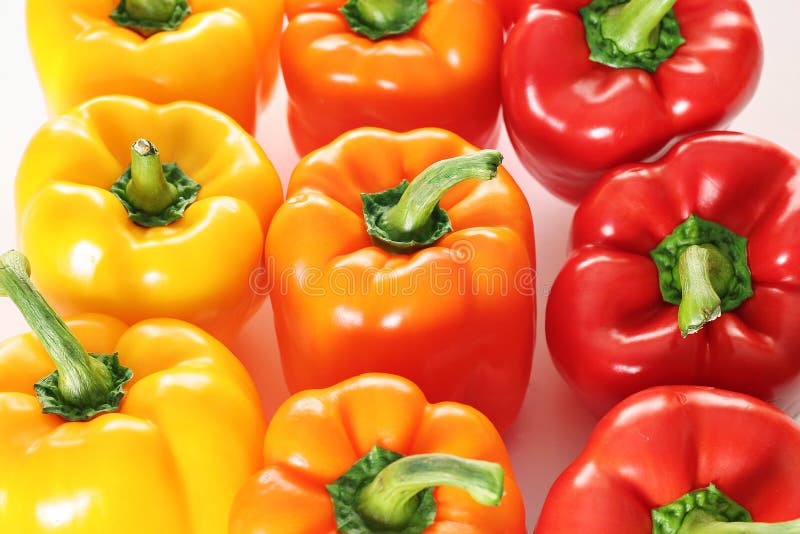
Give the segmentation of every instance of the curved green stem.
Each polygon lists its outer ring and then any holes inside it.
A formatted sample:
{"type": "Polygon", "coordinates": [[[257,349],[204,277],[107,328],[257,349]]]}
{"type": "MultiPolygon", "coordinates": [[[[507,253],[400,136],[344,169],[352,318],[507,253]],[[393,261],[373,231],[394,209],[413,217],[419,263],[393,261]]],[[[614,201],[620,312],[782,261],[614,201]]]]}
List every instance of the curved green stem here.
{"type": "Polygon", "coordinates": [[[733,276],[733,268],[731,263],[714,245],[693,245],[686,248],[680,255],[678,265],[678,274],[681,286],[682,295],[678,313],[678,323],[683,337],[698,331],[707,323],[718,318],[722,314],[720,293],[724,294],[733,276]]]}
{"type": "Polygon", "coordinates": [[[384,227],[390,234],[400,238],[412,236],[427,224],[434,209],[446,192],[459,183],[472,178],[487,180],[495,178],[497,168],[502,161],[502,155],[496,150],[483,150],[473,154],[449,159],[438,162],[425,169],[408,187],[397,204],[384,214],[384,227]]]}
{"type": "Polygon", "coordinates": [[[153,215],[163,212],[166,208],[175,202],[177,198],[177,188],[166,180],[158,151],[150,141],[140,138],[131,147],[131,178],[126,189],[128,199],[135,208],[143,212],[153,215]]]}
{"type": "Polygon", "coordinates": [[[372,194],[362,194],[365,221],[368,233],[380,244],[391,250],[407,251],[430,245],[452,230],[448,215],[437,205],[445,193],[460,182],[473,178],[484,180],[494,179],[503,156],[496,150],[483,150],[474,153],[437,162],[427,168],[409,184],[405,181],[395,188],[372,194]]]}
{"type": "Polygon", "coordinates": [[[440,454],[426,454],[402,458],[384,468],[375,478],[359,492],[357,510],[369,525],[388,530],[400,530],[404,528],[416,511],[418,506],[416,495],[428,488],[443,486],[457,487],[466,490],[476,502],[489,506],[497,506],[503,495],[503,486],[504,474],[502,467],[494,463],[465,459],[450,455],[440,454]]]}
{"type": "Polygon", "coordinates": [[[58,374],[58,389],[65,402],[78,408],[90,408],[105,404],[115,388],[112,372],[102,363],[89,355],[75,336],[33,285],[29,277],[30,269],[27,258],[14,250],[0,256],[0,294],[10,297],[34,332],[40,340],[56,366],[58,374]]]}
{"type": "Polygon", "coordinates": [[[401,35],[411,30],[428,10],[428,0],[349,0],[340,10],[352,30],[373,40],[377,40],[392,35],[401,35]]]}
{"type": "Polygon", "coordinates": [[[633,54],[647,50],[653,50],[658,46],[659,30],[663,19],[674,5],[677,0],[631,0],[626,3],[609,9],[601,19],[602,34],[606,38],[614,42],[620,50],[628,54],[633,54]]]}
{"type": "Polygon", "coordinates": [[[387,534],[393,532],[405,534],[421,534],[434,522],[437,511],[433,491],[437,486],[449,486],[464,489],[479,503],[491,506],[498,505],[504,493],[504,472],[500,465],[488,462],[465,459],[445,454],[426,454],[406,457],[376,445],[337,480],[326,486],[331,498],[336,519],[337,531],[346,534],[387,534]]]}

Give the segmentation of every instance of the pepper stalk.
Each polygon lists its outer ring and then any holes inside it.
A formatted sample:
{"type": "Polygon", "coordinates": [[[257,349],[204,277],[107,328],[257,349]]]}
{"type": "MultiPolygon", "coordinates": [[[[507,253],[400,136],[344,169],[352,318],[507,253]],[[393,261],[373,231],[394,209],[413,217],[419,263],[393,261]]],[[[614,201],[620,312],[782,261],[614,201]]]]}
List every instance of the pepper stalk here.
{"type": "Polygon", "coordinates": [[[650,254],[658,270],[660,290],[665,301],[678,306],[678,324],[683,337],[697,332],[706,324],[720,317],[723,312],[734,310],[753,294],[751,276],[747,260],[747,239],[716,223],[692,215],[674,229],[650,254]]]}
{"type": "Polygon", "coordinates": [[[30,266],[26,257],[18,252],[10,251],[0,256],[0,296],[8,296],[15,304],[55,364],[56,371],[36,384],[34,389],[45,413],[57,414],[70,421],[80,421],[90,419],[99,413],[117,410],[124,394],[123,385],[131,379],[132,371],[120,365],[116,355],[97,355],[88,353],[63,321],[46,301],[30,280],[30,266]]]}
{"type": "Polygon", "coordinates": [[[428,11],[428,0],[350,0],[339,10],[345,18],[352,31],[363,35],[372,40],[378,40],[389,36],[405,34],[413,28],[428,11]]]}
{"type": "Polygon", "coordinates": [[[162,31],[173,31],[178,29],[187,16],[192,12],[187,0],[121,0],[109,17],[120,26],[128,27],[145,37],[149,36],[162,31]]]}
{"type": "Polygon", "coordinates": [[[448,215],[438,204],[446,192],[456,185],[468,179],[490,180],[496,177],[497,169],[504,157],[496,150],[482,150],[468,155],[447,159],[434,163],[419,174],[410,184],[405,180],[398,186],[378,193],[362,194],[364,217],[368,232],[376,243],[391,251],[404,252],[416,250],[432,244],[452,230],[448,215]]]}
{"type": "Polygon", "coordinates": [[[715,485],[711,483],[708,487],[687,493],[672,503],[652,510],[653,534],[800,534],[800,519],[778,523],[765,523],[753,522],[749,512],[718,489],[715,485]]]}
{"type": "Polygon", "coordinates": [[[419,534],[433,523],[436,513],[436,504],[431,493],[435,487],[446,486],[461,488],[468,492],[476,502],[489,506],[498,506],[504,493],[504,472],[501,466],[495,463],[467,459],[445,454],[423,454],[404,457],[391,451],[376,446],[333,484],[326,486],[331,496],[337,521],[337,530],[345,534],[381,534],[395,532],[406,534],[419,534]]]}
{"type": "Polygon", "coordinates": [[[685,40],[681,35],[680,27],[672,8],[677,0],[593,0],[590,4],[580,10],[586,33],[586,39],[590,49],[590,60],[615,68],[638,68],[654,73],[662,63],[672,57],[685,40]]]}
{"type": "Polygon", "coordinates": [[[166,226],[180,220],[184,215],[185,211],[196,199],[201,188],[199,184],[187,176],[176,163],[162,163],[157,149],[153,143],[141,137],[131,146],[131,165],[109,189],[120,201],[126,209],[131,220],[139,226],[148,227],[166,226]]]}

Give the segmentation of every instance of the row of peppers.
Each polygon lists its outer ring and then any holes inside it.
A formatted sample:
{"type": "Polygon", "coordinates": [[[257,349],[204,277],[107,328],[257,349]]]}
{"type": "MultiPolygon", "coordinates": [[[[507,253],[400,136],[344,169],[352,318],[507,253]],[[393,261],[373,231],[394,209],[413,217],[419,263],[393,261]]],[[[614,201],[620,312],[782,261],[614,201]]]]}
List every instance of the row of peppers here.
{"type": "MultiPolygon", "coordinates": [[[[267,257],[275,262],[267,266],[285,375],[292,390],[331,384],[360,370],[390,370],[413,378],[433,400],[459,399],[481,408],[502,430],[514,420],[523,398],[530,369],[534,291],[495,291],[475,276],[483,269],[530,274],[534,269],[533,230],[527,203],[512,179],[499,168],[500,155],[491,151],[474,153],[475,147],[440,129],[394,134],[382,130],[359,130],[308,156],[296,170],[289,187],[289,200],[271,217],[282,200],[273,170],[251,138],[217,112],[186,103],[158,108],[144,102],[111,96],[93,101],[59,118],[40,131],[23,161],[17,186],[21,244],[37,266],[41,261],[45,272],[37,277],[60,307],[76,311],[103,311],[131,322],[160,314],[185,318],[229,336],[258,300],[252,290],[252,272],[259,260],[265,233],[267,257]],[[125,129],[128,140],[144,131],[163,137],[168,161],[176,161],[198,172],[185,172],[175,163],[162,164],[154,144],[146,139],[135,142],[126,170],[127,143],[107,142],[125,129]],[[211,286],[186,277],[186,259],[203,266],[221,286],[211,286]],[[368,288],[362,295],[338,288],[332,281],[342,274],[368,288]],[[234,158],[219,162],[217,146],[229,143],[242,149],[234,158]],[[200,152],[188,146],[195,137],[208,142],[204,122],[212,134],[211,151],[200,152]],[[97,164],[107,171],[86,176],[84,170],[97,164]],[[445,272],[442,288],[425,283],[445,272]],[[229,236],[249,236],[243,248],[229,236]],[[126,123],[130,116],[139,132],[133,136],[126,123]],[[471,285],[461,285],[464,272],[472,274],[471,285]],[[392,294],[392,310],[379,297],[392,294]],[[490,182],[458,183],[476,176],[490,182]],[[244,167],[244,180],[230,177],[244,167]],[[213,262],[221,253],[232,262],[213,262]],[[187,146],[186,157],[171,157],[187,146]],[[353,358],[344,365],[340,355],[347,353],[353,358]],[[97,226],[103,240],[90,237],[97,226]],[[87,224],[85,213],[98,213],[87,224]],[[160,248],[169,261],[158,261],[160,248]],[[405,278],[398,292],[398,275],[405,278]]],[[[582,385],[586,364],[577,364],[570,375],[570,343],[595,351],[599,338],[629,349],[641,341],[652,342],[652,332],[625,331],[633,323],[658,315],[657,331],[672,347],[681,339],[674,327],[674,304],[681,304],[680,325],[684,335],[744,303],[762,302],[756,310],[792,301],[792,253],[772,242],[761,244],[763,278],[748,263],[753,239],[769,234],[770,238],[797,214],[791,202],[797,179],[797,161],[779,148],[741,135],[708,134],[681,143],[660,165],[639,165],[619,170],[623,177],[605,179],[578,214],[593,211],[602,239],[581,243],[589,254],[596,254],[574,268],[576,277],[604,261],[617,246],[627,254],[640,250],[654,232],[631,232],[612,217],[620,217],[619,201],[625,199],[649,221],[657,214],[644,202],[648,191],[663,205],[664,187],[655,177],[680,175],[676,206],[664,209],[654,231],[680,216],[674,232],[653,252],[665,304],[646,299],[653,291],[635,295],[639,307],[630,310],[627,293],[620,295],[621,334],[612,327],[586,332],[585,336],[574,336],[574,327],[558,320],[575,312],[558,313],[555,288],[567,286],[567,296],[586,288],[605,304],[608,302],[608,277],[598,284],[597,273],[555,286],[548,311],[548,340],[560,371],[591,401],[594,394],[603,402],[661,381],[658,370],[634,360],[630,365],[610,350],[606,369],[613,377],[611,388],[582,385]],[[757,223],[732,229],[750,236],[750,245],[730,230],[695,216],[713,218],[736,191],[744,191],[757,205],[751,211],[757,223]],[[764,201],[755,200],[754,165],[773,172],[776,184],[764,201]],[[712,152],[725,163],[690,175],[712,152]],[[568,347],[561,365],[556,347],[561,340],[568,347]],[[782,208],[771,227],[772,203],[782,208]]],[[[396,463],[397,455],[367,448],[380,442],[393,450],[407,450],[389,429],[372,430],[358,448],[341,444],[352,460],[315,477],[309,465],[325,470],[314,458],[332,459],[329,442],[321,444],[308,435],[329,437],[335,429],[320,419],[325,403],[317,400],[318,393],[300,394],[285,406],[289,423],[277,415],[268,432],[265,459],[282,458],[285,465],[269,469],[247,487],[259,497],[250,502],[247,490],[232,514],[232,528],[264,529],[262,523],[283,525],[274,532],[289,532],[291,526],[316,532],[423,531],[437,518],[431,532],[470,527],[478,531],[514,532],[525,528],[517,490],[507,468],[506,484],[495,467],[457,464],[463,475],[454,484],[466,488],[480,502],[512,511],[486,513],[457,491],[452,509],[446,504],[438,511],[417,492],[450,475],[427,476],[387,493],[346,475],[342,485],[328,488],[335,501],[342,494],[357,500],[355,507],[333,504],[309,479],[331,482],[364,453],[364,463],[353,468],[354,474],[375,477],[385,464],[400,465],[384,476],[420,475],[416,463],[396,463]],[[301,503],[305,514],[317,501],[319,513],[299,517],[287,503],[301,503]],[[271,451],[270,432],[282,437],[271,451]],[[310,421],[305,431],[296,423],[310,421]]],[[[204,532],[202,524],[212,522],[209,532],[222,532],[226,513],[210,518],[215,508],[201,498],[219,485],[194,478],[197,462],[235,454],[228,442],[210,448],[207,456],[182,451],[177,466],[168,460],[193,432],[184,427],[183,406],[179,401],[172,407],[148,404],[173,388],[186,392],[201,383],[221,387],[203,375],[212,350],[204,348],[181,359],[186,347],[171,347],[166,339],[198,339],[202,334],[177,332],[186,325],[166,322],[177,328],[159,339],[163,325],[146,322],[133,328],[133,339],[152,338],[151,350],[170,349],[167,365],[178,369],[177,375],[153,365],[146,355],[137,370],[153,390],[136,395],[131,384],[123,412],[130,406],[151,423],[164,420],[163,436],[143,437],[141,451],[161,447],[162,467],[186,474],[186,485],[173,494],[151,496],[175,504],[175,516],[154,519],[156,525],[175,525],[170,531],[204,532]]],[[[26,281],[25,259],[13,254],[3,257],[4,292],[14,297],[29,292],[30,299],[19,299],[26,311],[57,325],[62,335],[42,335],[60,371],[36,386],[45,411],[80,419],[117,407],[131,373],[114,357],[89,358],[73,338],[58,346],[56,340],[70,337],[26,281]]],[[[692,345],[704,371],[711,358],[696,348],[718,345],[749,362],[765,352],[786,364],[742,379],[741,373],[703,379],[678,373],[677,382],[740,386],[778,402],[796,403],[787,384],[797,378],[789,356],[794,342],[789,325],[791,309],[771,331],[764,327],[765,319],[754,327],[766,331],[742,337],[742,320],[731,319],[732,313],[703,331],[716,341],[692,345]]],[[[721,532],[715,520],[749,520],[749,515],[713,488],[691,494],[666,510],[668,520],[651,519],[661,532],[721,532]],[[690,519],[708,530],[677,530],[690,519]]],[[[82,443],[63,428],[86,434],[85,425],[144,432],[142,424],[103,416],[76,427],[65,425],[52,434],[56,419],[36,414],[34,426],[42,431],[33,448],[20,438],[22,449],[36,453],[43,443],[82,443]]],[[[462,446],[478,443],[475,436],[486,435],[491,451],[464,455],[486,457],[508,467],[504,450],[495,432],[478,425],[469,429],[469,439],[453,434],[460,422],[452,412],[477,413],[455,405],[440,405],[446,424],[437,428],[462,446]]],[[[258,435],[264,426],[218,413],[220,406],[237,405],[236,394],[253,390],[247,379],[238,383],[197,416],[204,417],[209,408],[224,421],[222,435],[238,436],[244,426],[258,435]]],[[[553,533],[578,528],[564,512],[574,494],[568,474],[556,485],[552,499],[562,501],[549,528],[544,514],[540,529],[553,528],[553,533]]],[[[39,527],[29,522],[33,516],[58,524],[75,521],[75,503],[34,513],[29,508],[7,507],[22,513],[8,524],[39,527]]],[[[722,392],[648,392],[667,404],[675,397],[680,405],[726,404],[712,398],[722,392]]],[[[587,469],[598,473],[601,445],[580,468],[574,484],[585,487],[587,469]]],[[[352,421],[339,422],[345,438],[358,439],[358,428],[352,421]]],[[[376,407],[396,405],[368,392],[361,401],[376,407]]],[[[750,412],[758,402],[734,395],[734,403],[750,412]]],[[[440,451],[416,446],[422,430],[414,427],[413,451],[440,451]]],[[[40,350],[37,371],[53,367],[40,350]]],[[[322,394],[331,400],[346,396],[336,387],[322,394]]],[[[451,457],[421,459],[424,464],[455,461],[451,457]]],[[[19,365],[19,351],[9,351],[9,364],[19,365]]],[[[437,491],[437,502],[449,503],[448,491],[437,491]]],[[[353,383],[396,379],[386,377],[355,379],[353,383]]],[[[22,403],[29,416],[33,402],[28,394],[22,403]]],[[[598,485],[608,484],[608,473],[594,477],[598,485]]],[[[184,403],[197,407],[198,398],[188,394],[184,403]]],[[[31,379],[12,391],[29,392],[31,379]]],[[[363,421],[376,421],[378,411],[363,415],[363,421]]],[[[17,454],[8,468],[23,466],[17,454]]],[[[619,408],[627,425],[631,410],[619,408]]],[[[384,389],[414,389],[409,383],[384,389]]],[[[627,284],[630,271],[616,272],[627,284]]],[[[696,475],[690,489],[707,477],[696,475]]],[[[347,385],[340,387],[360,391],[362,387],[347,385]]]]}
{"type": "MultiPolygon", "coordinates": [[[[64,323],[30,282],[27,259],[16,251],[0,255],[0,294],[12,298],[42,343],[29,334],[0,343],[0,425],[4,438],[0,458],[0,525],[4,532],[139,532],[263,534],[342,533],[526,533],[522,500],[501,438],[489,420],[475,409],[453,402],[430,404],[415,384],[393,375],[365,374],[325,389],[297,393],[281,406],[266,429],[257,393],[243,367],[223,345],[195,326],[172,319],[152,319],[129,327],[107,316],[85,315],[64,323]],[[36,397],[28,393],[33,382],[36,397]]],[[[617,406],[600,421],[581,456],[555,481],[534,533],[603,532],[670,534],[777,534],[799,531],[800,493],[795,482],[800,468],[800,426],[772,406],[742,394],[692,386],[662,386],[639,392],[617,406]]]]}
{"type": "MultiPolygon", "coordinates": [[[[433,129],[401,133],[361,128],[306,157],[293,173],[288,199],[267,222],[267,270],[287,383],[293,391],[324,386],[365,371],[390,371],[415,380],[422,390],[401,379],[375,375],[292,397],[272,422],[262,459],[257,450],[265,424],[251,381],[222,345],[196,327],[177,321],[148,319],[130,328],[108,316],[82,316],[69,324],[92,352],[121,355],[90,358],[28,284],[26,259],[14,253],[3,256],[0,281],[40,334],[59,371],[36,385],[39,402],[28,393],[32,384],[53,369],[48,355],[29,336],[8,341],[1,348],[5,435],[16,436],[5,457],[7,480],[0,523],[34,532],[44,524],[82,525],[98,520],[87,502],[56,505],[44,495],[24,506],[25,484],[51,482],[54,494],[64,495],[62,477],[33,472],[50,469],[65,450],[97,447],[99,486],[112,493],[153,472],[124,475],[124,484],[106,486],[105,475],[117,461],[103,440],[133,442],[151,469],[176,474],[174,486],[141,498],[171,503],[151,520],[179,532],[222,531],[232,497],[251,472],[266,464],[267,470],[247,482],[230,515],[234,532],[291,530],[303,518],[312,532],[340,530],[377,531],[422,532],[432,521],[488,532],[521,532],[524,515],[502,443],[491,423],[475,409],[449,402],[423,409],[441,413],[435,436],[422,441],[419,415],[396,414],[389,408],[403,404],[371,389],[412,390],[416,399],[458,400],[482,409],[501,430],[515,419],[527,386],[533,343],[533,287],[495,287],[474,273],[533,273],[533,233],[527,203],[493,151],[479,151],[453,134],[433,129]],[[501,483],[496,465],[466,482],[448,473],[408,482],[383,506],[408,512],[341,513],[324,489],[375,445],[397,453],[446,453],[500,464],[506,477],[501,483]],[[457,490],[437,491],[438,512],[415,497],[422,486],[447,483],[467,488],[480,503],[501,504],[489,513],[457,490]],[[223,456],[228,479],[195,466],[223,456]],[[369,392],[340,407],[340,389],[369,392]],[[91,421],[65,425],[47,412],[91,421]],[[218,500],[218,505],[190,506],[195,496],[218,500]],[[325,463],[341,451],[349,451],[348,462],[325,463]],[[359,409],[369,412],[344,421],[335,418],[359,409]],[[362,440],[356,422],[374,425],[362,440]],[[332,442],[337,427],[343,442],[332,442]]],[[[796,335],[793,331],[797,238],[794,232],[800,161],[769,142],[734,133],[709,133],[683,140],[659,163],[628,165],[608,174],[576,212],[572,233],[576,248],[554,285],[548,305],[547,334],[554,361],[570,383],[601,412],[626,395],[654,384],[698,383],[751,392],[789,409],[797,404],[796,335]]],[[[265,190],[277,179],[254,140],[223,114],[189,102],[159,107],[128,97],[104,97],[87,103],[43,126],[25,153],[18,178],[20,243],[40,268],[36,278],[49,296],[69,313],[99,311],[133,322],[159,314],[188,319],[212,329],[235,329],[235,310],[248,310],[256,299],[249,275],[258,271],[264,237],[253,202],[280,204],[280,196],[237,199],[237,187],[265,190]],[[128,152],[126,138],[142,130],[159,138],[181,164],[161,162],[153,143],[140,138],[128,152]],[[214,277],[217,268],[230,276],[238,250],[256,249],[239,280],[214,277]],[[240,155],[189,146],[193,136],[245,148],[240,155]],[[251,160],[261,163],[247,180],[235,180],[251,160]]],[[[763,520],[789,519],[792,502],[780,485],[772,491],[779,508],[761,505],[761,493],[745,491],[760,466],[751,467],[753,452],[732,460],[743,440],[757,450],[781,441],[755,423],[735,424],[736,440],[713,426],[731,424],[721,405],[746,420],[756,411],[789,434],[798,430],[789,418],[744,395],[687,387],[650,390],[609,413],[583,456],[555,486],[539,530],[576,531],[572,500],[627,487],[614,473],[656,485],[643,505],[638,491],[623,497],[626,514],[614,517],[638,533],[652,504],[669,502],[661,476],[631,475],[631,468],[662,469],[657,456],[598,467],[604,455],[630,460],[630,451],[617,452],[620,442],[637,449],[652,441],[655,455],[672,446],[656,430],[675,432],[675,418],[688,418],[680,438],[686,488],[716,483],[763,520]],[[732,447],[711,470],[706,456],[691,460],[708,441],[732,447]],[[684,413],[691,403],[713,423],[698,430],[697,416],[684,413]],[[616,431],[638,435],[646,443],[602,435],[616,431]],[[654,431],[645,431],[640,418],[653,418],[654,431]]],[[[683,525],[684,516],[746,521],[750,516],[713,488],[685,497],[651,522],[683,525]]],[[[381,464],[398,456],[376,449],[365,465],[381,464]]],[[[364,483],[359,478],[344,492],[357,497],[364,483]]],[[[768,447],[763,462],[778,454],[768,447]]]]}
{"type": "Polygon", "coordinates": [[[259,110],[268,99],[280,63],[289,96],[289,130],[301,156],[357,127],[372,126],[404,131],[422,127],[439,127],[455,132],[477,146],[492,144],[502,103],[507,130],[523,164],[551,192],[574,203],[581,199],[603,172],[616,165],[652,157],[681,136],[726,125],[751,98],[761,71],[762,47],[758,30],[746,0],[592,0],[454,0],[293,0],[256,2],[239,0],[161,0],[110,0],[53,6],[46,0],[28,1],[28,23],[32,53],[51,112],[60,113],[95,96],[120,93],[159,103],[188,100],[204,103],[231,116],[253,134],[259,110]],[[505,43],[500,13],[511,30],[505,43]],[[284,10],[289,20],[282,34],[284,10]]]}

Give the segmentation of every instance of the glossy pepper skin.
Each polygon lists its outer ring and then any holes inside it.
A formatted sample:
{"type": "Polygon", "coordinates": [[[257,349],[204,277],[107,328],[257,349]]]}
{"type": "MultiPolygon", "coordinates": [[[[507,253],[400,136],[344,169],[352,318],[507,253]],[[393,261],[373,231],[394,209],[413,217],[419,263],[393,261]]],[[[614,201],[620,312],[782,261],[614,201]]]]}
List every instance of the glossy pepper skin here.
{"type": "Polygon", "coordinates": [[[452,400],[472,405],[487,415],[501,430],[509,426],[519,411],[527,386],[533,352],[535,307],[533,226],[527,201],[513,180],[502,167],[491,182],[468,181],[452,188],[439,203],[449,214],[454,230],[432,246],[413,253],[393,253],[373,244],[366,231],[360,194],[380,191],[412,179],[433,162],[473,152],[477,149],[452,133],[434,129],[423,129],[401,134],[366,127],[350,133],[299,162],[288,185],[287,201],[277,212],[267,238],[266,253],[272,288],[271,299],[284,374],[290,391],[326,387],[362,372],[390,372],[413,380],[433,402],[452,400]]]}
{"type": "Polygon", "coordinates": [[[518,18],[524,14],[528,6],[532,0],[495,0],[496,5],[500,10],[504,26],[509,29],[515,22],[518,18]]]}
{"type": "Polygon", "coordinates": [[[403,131],[425,127],[439,127],[455,132],[477,146],[488,146],[496,136],[501,97],[499,72],[504,30],[495,5],[486,0],[429,0],[427,13],[408,33],[373,41],[353,31],[338,10],[345,4],[345,0],[286,0],[286,12],[289,20],[281,45],[281,66],[289,97],[288,108],[289,128],[297,151],[302,155],[331,142],[341,134],[358,127],[371,126],[403,131]]]}
{"type": "Polygon", "coordinates": [[[251,134],[255,130],[257,114],[270,95],[278,69],[278,48],[283,16],[281,0],[258,2],[246,0],[192,0],[190,14],[175,31],[160,31],[146,38],[130,28],[120,26],[108,17],[119,3],[115,0],[83,0],[54,4],[45,0],[27,0],[27,23],[30,48],[51,115],[55,116],[94,97],[110,94],[127,94],[161,104],[182,100],[196,101],[225,112],[251,134]]]}
{"type": "Polygon", "coordinates": [[[505,472],[505,493],[498,507],[485,507],[476,503],[462,490],[444,487],[437,488],[434,493],[437,511],[434,524],[424,530],[425,534],[463,533],[518,534],[525,532],[524,508],[504,444],[492,424],[479,412],[467,406],[451,402],[429,404],[421,391],[411,382],[392,375],[370,374],[349,379],[328,389],[307,391],[296,394],[283,404],[272,419],[264,441],[264,470],[252,477],[239,492],[231,511],[231,534],[298,534],[302,533],[333,534],[337,532],[333,506],[324,486],[338,478],[376,444],[404,455],[431,453],[443,453],[500,463],[505,472]]]}
{"type": "Polygon", "coordinates": [[[662,384],[695,384],[719,387],[755,395],[791,413],[797,413],[800,370],[800,340],[794,319],[800,315],[800,254],[800,236],[796,230],[800,221],[800,208],[795,200],[800,189],[800,160],[767,141],[736,133],[707,133],[683,140],[658,162],[625,166],[607,174],[576,211],[572,227],[572,252],[553,285],[546,311],[546,334],[553,361],[566,380],[595,411],[602,412],[635,391],[662,384]],[[696,332],[683,338],[677,325],[678,308],[662,299],[657,268],[649,253],[691,213],[722,225],[747,239],[747,261],[751,272],[753,296],[696,332]]]}
{"type": "Polygon", "coordinates": [[[47,123],[32,139],[23,157],[15,183],[19,244],[36,268],[34,277],[40,288],[58,311],[65,315],[87,312],[105,313],[131,323],[150,317],[169,316],[189,321],[228,342],[264,298],[251,288],[250,277],[262,264],[263,242],[271,218],[283,198],[278,176],[258,144],[228,117],[207,107],[189,103],[157,106],[129,97],[103,97],[91,101],[47,123]],[[187,175],[201,184],[199,195],[180,220],[163,227],[145,228],[131,221],[119,200],[108,190],[131,162],[130,144],[145,135],[159,147],[164,162],[177,162],[187,175]]]}
{"type": "Polygon", "coordinates": [[[673,9],[685,43],[652,74],[640,68],[614,68],[590,60],[584,24],[578,11],[590,2],[584,0],[541,0],[534,2],[510,34],[504,51],[502,68],[504,117],[509,135],[522,163],[543,186],[560,198],[573,203],[580,201],[604,172],[617,165],[643,160],[659,153],[674,140],[688,134],[723,127],[742,109],[754,93],[762,66],[762,47],[759,33],[751,11],[745,0],[678,0],[673,9]]]}
{"type": "MultiPolygon", "coordinates": [[[[770,523],[791,520],[800,516],[800,490],[795,482],[800,474],[800,431],[794,421],[774,408],[754,398],[722,390],[688,386],[655,387],[634,395],[616,407],[599,422],[578,459],[565,470],[550,489],[534,534],[560,534],[568,532],[594,532],[600,534],[653,534],[651,509],[670,503],[685,493],[713,484],[750,512],[754,521],[770,523]]],[[[772,532],[742,529],[718,532],[772,532]]]]}
{"type": "Polygon", "coordinates": [[[102,353],[118,352],[121,363],[131,368],[134,374],[118,412],[100,415],[87,422],[66,422],[57,415],[42,414],[42,407],[33,394],[33,384],[55,368],[40,342],[30,333],[0,343],[0,497],[0,531],[9,533],[60,534],[168,532],[176,534],[217,534],[225,531],[230,505],[243,482],[261,466],[260,446],[266,424],[256,390],[243,367],[223,345],[195,326],[171,319],[148,320],[131,327],[107,316],[86,314],[66,322],[87,350],[102,353]]]}

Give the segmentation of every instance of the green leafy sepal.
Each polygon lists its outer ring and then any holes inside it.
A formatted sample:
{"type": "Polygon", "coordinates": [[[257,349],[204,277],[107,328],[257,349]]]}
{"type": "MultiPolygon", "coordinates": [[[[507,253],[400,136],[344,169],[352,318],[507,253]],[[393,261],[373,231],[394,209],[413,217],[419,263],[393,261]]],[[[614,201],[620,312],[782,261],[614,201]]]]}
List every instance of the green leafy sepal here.
{"type": "Polygon", "coordinates": [[[385,229],[383,223],[386,212],[397,204],[410,184],[407,180],[403,180],[398,186],[376,193],[362,193],[363,211],[368,233],[375,244],[396,252],[403,253],[411,252],[431,245],[453,230],[449,217],[444,209],[437,205],[433,211],[430,218],[423,227],[412,236],[405,238],[399,238],[393,235],[385,229]]]}
{"type": "Polygon", "coordinates": [[[109,16],[112,20],[120,26],[131,28],[145,37],[161,31],[173,31],[178,29],[188,15],[191,14],[191,9],[186,0],[177,0],[174,9],[171,14],[166,20],[142,19],[132,17],[129,13],[126,4],[127,0],[121,0],[115,9],[109,16]]]}
{"type": "Polygon", "coordinates": [[[579,10],[584,23],[587,43],[590,49],[590,60],[615,68],[641,68],[653,74],[662,63],[674,55],[676,51],[685,41],[681,34],[679,24],[672,9],[662,20],[659,30],[657,44],[655,48],[632,53],[626,52],[619,48],[616,42],[604,35],[602,29],[602,19],[608,10],[630,0],[593,0],[590,4],[579,10]]]}
{"type": "Polygon", "coordinates": [[[43,408],[43,413],[58,415],[69,421],[86,421],[102,413],[117,411],[124,395],[124,386],[133,376],[132,370],[120,364],[116,353],[112,355],[89,353],[89,356],[102,363],[111,373],[113,387],[105,401],[97,406],[83,407],[71,405],[66,402],[61,394],[58,384],[59,374],[57,370],[39,381],[33,386],[36,395],[43,408]]]}
{"type": "MultiPolygon", "coordinates": [[[[388,531],[380,525],[369,525],[358,511],[358,497],[360,490],[368,484],[387,466],[404,456],[376,445],[361,459],[336,481],[326,486],[333,502],[338,532],[345,534],[384,534],[388,531]]],[[[402,530],[391,530],[392,534],[420,534],[435,521],[436,506],[433,496],[433,487],[424,490],[415,496],[419,504],[411,519],[402,530]]]]}
{"type": "Polygon", "coordinates": [[[131,170],[129,166],[116,182],[111,186],[110,190],[120,201],[127,211],[130,219],[137,224],[144,227],[155,227],[166,226],[182,218],[187,207],[195,201],[200,190],[201,186],[185,174],[176,163],[164,163],[162,167],[166,180],[177,188],[177,197],[175,201],[160,213],[152,215],[136,208],[130,201],[127,194],[127,187],[131,180],[131,170]]]}
{"type": "Polygon", "coordinates": [[[721,312],[730,311],[737,308],[745,300],[753,295],[751,275],[747,261],[747,238],[738,235],[722,225],[691,215],[688,219],[676,227],[650,254],[657,267],[662,298],[668,303],[680,305],[682,297],[681,285],[677,270],[681,253],[690,245],[714,245],[733,267],[733,276],[731,282],[727,284],[723,291],[718,291],[721,301],[721,312]]]}
{"type": "Polygon", "coordinates": [[[671,503],[652,510],[651,515],[653,526],[653,534],[678,534],[686,522],[695,521],[702,515],[702,522],[719,522],[723,523],[738,522],[753,522],[750,513],[719,490],[713,483],[706,488],[697,490],[688,493],[671,503]]]}
{"type": "Polygon", "coordinates": [[[345,18],[352,31],[365,36],[374,41],[388,36],[405,34],[413,28],[428,11],[428,0],[349,0],[339,11],[345,18]]]}

